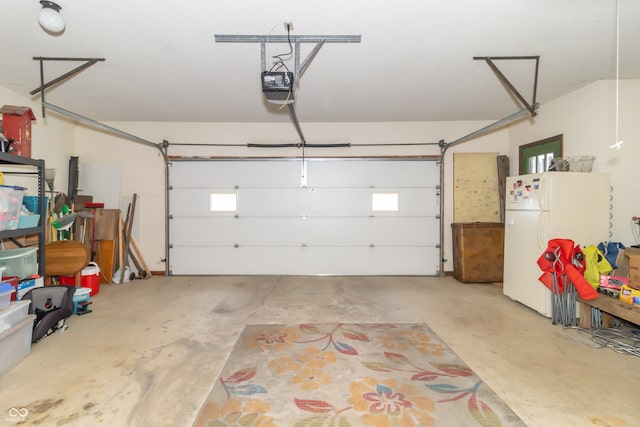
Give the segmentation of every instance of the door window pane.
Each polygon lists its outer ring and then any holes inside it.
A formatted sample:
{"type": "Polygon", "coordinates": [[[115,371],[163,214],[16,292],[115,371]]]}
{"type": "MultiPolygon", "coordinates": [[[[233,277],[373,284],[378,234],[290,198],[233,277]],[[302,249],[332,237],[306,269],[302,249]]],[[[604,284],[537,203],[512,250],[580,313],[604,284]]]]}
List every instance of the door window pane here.
{"type": "Polygon", "coordinates": [[[391,211],[395,212],[399,211],[399,193],[372,193],[372,211],[391,211]]]}
{"type": "Polygon", "coordinates": [[[237,208],[237,193],[209,193],[209,200],[210,212],[236,212],[237,208]]]}

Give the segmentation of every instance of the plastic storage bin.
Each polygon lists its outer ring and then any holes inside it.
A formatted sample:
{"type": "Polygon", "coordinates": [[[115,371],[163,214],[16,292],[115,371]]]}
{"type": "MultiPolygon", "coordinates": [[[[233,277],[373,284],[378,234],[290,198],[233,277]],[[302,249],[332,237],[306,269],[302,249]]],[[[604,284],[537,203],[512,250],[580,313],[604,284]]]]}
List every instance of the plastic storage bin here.
{"type": "Polygon", "coordinates": [[[24,193],[25,188],[23,187],[0,185],[0,231],[5,230],[13,230],[18,228],[19,221],[24,193]]]}
{"type": "Polygon", "coordinates": [[[11,296],[16,290],[11,284],[5,283],[0,283],[0,310],[7,308],[10,304],[11,296]]]}
{"type": "Polygon", "coordinates": [[[0,334],[0,376],[2,376],[26,357],[30,353],[33,328],[33,323],[37,316],[30,314],[23,320],[16,325],[0,334]]]}
{"type": "Polygon", "coordinates": [[[28,300],[24,301],[19,301],[13,302],[6,308],[0,311],[0,333],[1,333],[15,326],[22,321],[27,318],[29,308],[31,301],[28,300]]]}
{"type": "Polygon", "coordinates": [[[16,276],[22,279],[26,278],[38,272],[37,255],[37,248],[33,247],[29,247],[25,248],[4,250],[0,250],[0,266],[5,266],[6,268],[3,274],[6,276],[16,276]]]}
{"type": "Polygon", "coordinates": [[[20,229],[37,227],[39,222],[40,216],[39,214],[32,214],[28,215],[22,214],[19,218],[18,228],[20,229]]]}
{"type": "MultiPolygon", "coordinates": [[[[36,214],[41,214],[40,209],[39,202],[40,196],[29,196],[25,195],[23,198],[23,204],[29,212],[36,214]]],[[[48,205],[48,197],[44,195],[44,201],[45,209],[48,205]]]]}

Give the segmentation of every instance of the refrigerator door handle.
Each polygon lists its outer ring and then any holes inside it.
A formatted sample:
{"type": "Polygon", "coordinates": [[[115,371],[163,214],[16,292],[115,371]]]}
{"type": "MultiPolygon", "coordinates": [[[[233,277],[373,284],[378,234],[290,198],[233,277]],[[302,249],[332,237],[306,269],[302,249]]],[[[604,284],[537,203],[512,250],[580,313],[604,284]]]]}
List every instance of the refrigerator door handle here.
{"type": "Polygon", "coordinates": [[[546,248],[548,244],[548,240],[546,232],[548,228],[548,219],[550,212],[548,211],[540,211],[537,222],[537,228],[536,233],[538,246],[542,250],[546,248]]]}
{"type": "Polygon", "coordinates": [[[538,203],[540,210],[544,211],[548,210],[549,186],[547,182],[548,180],[548,174],[542,174],[540,178],[539,184],[538,199],[538,203]]]}

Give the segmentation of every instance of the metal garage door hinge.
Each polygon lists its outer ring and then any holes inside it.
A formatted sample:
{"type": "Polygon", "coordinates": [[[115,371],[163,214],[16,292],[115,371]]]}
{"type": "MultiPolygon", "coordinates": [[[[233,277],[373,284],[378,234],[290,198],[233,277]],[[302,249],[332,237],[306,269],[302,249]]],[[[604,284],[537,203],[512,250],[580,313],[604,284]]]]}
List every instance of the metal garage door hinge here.
{"type": "Polygon", "coordinates": [[[234,243],[234,248],[239,248],[240,246],[237,242],[235,245],[234,243]]]}

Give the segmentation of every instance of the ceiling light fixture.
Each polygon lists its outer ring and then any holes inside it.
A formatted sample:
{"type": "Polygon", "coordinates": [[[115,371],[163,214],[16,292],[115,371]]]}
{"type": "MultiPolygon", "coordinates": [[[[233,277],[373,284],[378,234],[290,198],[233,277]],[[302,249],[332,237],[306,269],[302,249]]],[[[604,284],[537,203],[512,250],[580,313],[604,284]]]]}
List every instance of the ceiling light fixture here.
{"type": "Polygon", "coordinates": [[[42,28],[46,31],[53,34],[59,34],[63,32],[65,28],[65,24],[64,20],[60,14],[61,6],[54,2],[44,0],[39,2],[43,6],[38,15],[38,20],[42,28]]]}

